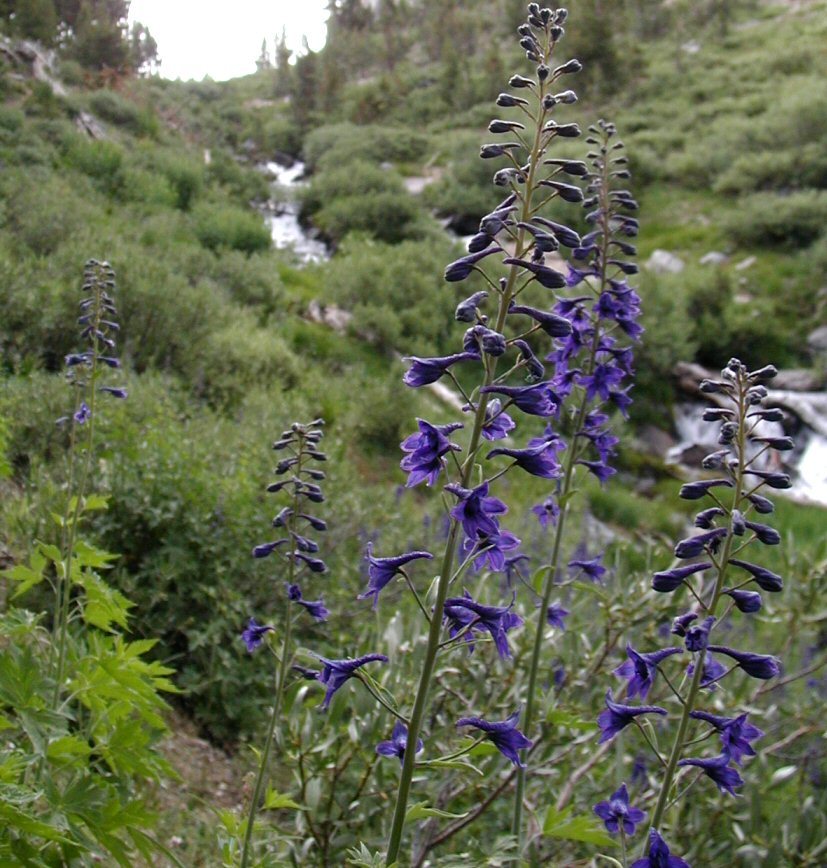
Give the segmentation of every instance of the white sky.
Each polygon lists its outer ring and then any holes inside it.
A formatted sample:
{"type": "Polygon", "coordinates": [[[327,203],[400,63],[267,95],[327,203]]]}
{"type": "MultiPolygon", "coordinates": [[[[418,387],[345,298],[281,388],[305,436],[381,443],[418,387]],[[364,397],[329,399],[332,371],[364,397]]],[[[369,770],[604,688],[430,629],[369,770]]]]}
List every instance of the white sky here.
{"type": "Polygon", "coordinates": [[[288,45],[295,51],[301,51],[302,38],[305,34],[312,50],[319,50],[325,39],[326,0],[131,0],[130,21],[139,21],[148,28],[158,44],[158,52],[162,62],[159,73],[166,78],[201,79],[208,75],[216,81],[253,73],[265,37],[272,56],[274,38],[286,27],[288,45]]]}

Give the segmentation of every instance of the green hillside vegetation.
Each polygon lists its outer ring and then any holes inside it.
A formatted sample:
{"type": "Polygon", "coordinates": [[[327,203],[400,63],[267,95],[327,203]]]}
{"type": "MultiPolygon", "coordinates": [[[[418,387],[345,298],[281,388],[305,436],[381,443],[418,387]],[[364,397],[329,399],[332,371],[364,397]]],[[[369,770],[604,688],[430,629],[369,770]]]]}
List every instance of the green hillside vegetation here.
{"type": "MultiPolygon", "coordinates": [[[[249,551],[270,534],[271,506],[263,492],[273,470],[272,441],[293,418],[325,418],[331,467],[326,493],[336,516],[326,543],[332,577],[323,594],[330,610],[346,611],[365,584],[363,549],[369,539],[384,551],[426,547],[443,533],[438,521],[425,518],[429,492],[402,493],[398,445],[422,415],[437,423],[450,414],[428,390],[402,391],[400,354],[435,355],[457,351],[456,295],[442,280],[444,266],[464,249],[443,224],[468,234],[497,201],[491,162],[476,159],[497,94],[520,61],[511,33],[524,15],[524,2],[413,0],[368,10],[359,2],[337,3],[326,49],[288,60],[283,44],[272,66],[234,82],[176,82],[124,73],[111,89],[84,75],[76,50],[63,47],[57,74],[68,86],[63,96],[0,54],[0,562],[24,561],[33,540],[57,541],[49,505],[67,483],[66,435],[54,422],[67,411],[62,359],[77,346],[75,318],[84,261],[94,256],[114,266],[128,401],[108,405],[102,427],[106,450],[98,471],[110,505],[93,523],[100,545],[120,554],[113,581],[135,604],[129,624],[135,636],[160,639],[153,654],[176,669],[177,705],[209,739],[233,752],[260,731],[268,688],[237,636],[251,613],[271,606],[274,579],[249,551]],[[304,160],[310,173],[300,214],[335,250],[329,263],[302,266],[289,251],[274,250],[259,207],[274,194],[260,162],[283,156],[304,160]],[[306,316],[313,300],[353,314],[341,335],[306,316]],[[421,194],[407,192],[405,177],[432,178],[421,194]],[[102,133],[93,139],[79,122],[92,116],[102,133]]],[[[669,427],[675,362],[693,360],[717,369],[733,354],[752,366],[813,367],[804,339],[827,315],[827,4],[603,2],[572,3],[570,53],[586,62],[576,118],[614,120],[628,148],[634,192],[641,205],[640,263],[656,249],[669,250],[687,264],[677,276],[643,270],[639,282],[647,333],[637,355],[638,376],[631,424],[669,427]],[[721,265],[699,264],[710,250],[727,254],[721,265]]],[[[590,514],[636,544],[606,557],[642,587],[643,575],[668,563],[666,542],[685,525],[690,507],[676,502],[673,473],[639,445],[624,445],[619,485],[590,485],[574,527],[586,542],[590,514]]],[[[777,526],[794,543],[766,565],[804,576],[827,557],[821,511],[783,503],[777,526]]],[[[528,509],[545,491],[539,479],[509,484],[514,529],[536,552],[543,537],[528,509]]],[[[406,637],[366,612],[359,639],[340,625],[339,647],[354,655],[388,630],[399,643],[406,637]]],[[[329,837],[340,848],[356,845],[345,814],[328,811],[329,837]]],[[[186,864],[210,864],[192,833],[186,864]]],[[[0,3],[0,31],[15,39],[20,30],[0,3]]],[[[796,809],[780,796],[771,806],[785,823],[796,809]]],[[[297,641],[312,646],[321,634],[314,624],[297,641]]],[[[34,591],[23,601],[34,610],[48,606],[34,591]]],[[[570,155],[581,159],[587,146],[573,138],[570,155]]],[[[571,207],[559,216],[584,229],[571,207]]],[[[321,779],[322,760],[307,760],[321,779]]],[[[775,632],[791,629],[779,614],[775,632]]]]}

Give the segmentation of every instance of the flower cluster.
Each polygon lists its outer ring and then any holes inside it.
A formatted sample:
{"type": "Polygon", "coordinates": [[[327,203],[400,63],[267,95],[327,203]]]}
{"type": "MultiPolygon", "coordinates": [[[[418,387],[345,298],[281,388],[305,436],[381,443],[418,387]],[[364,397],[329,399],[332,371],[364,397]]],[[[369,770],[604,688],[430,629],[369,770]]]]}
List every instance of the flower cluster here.
{"type": "MultiPolygon", "coordinates": [[[[104,371],[121,368],[120,359],[115,355],[116,337],[120,329],[117,319],[117,312],[112,295],[115,289],[115,273],[110,263],[91,259],[85,264],[82,289],[84,296],[80,302],[80,313],[77,324],[81,327],[81,337],[88,347],[84,350],[68,354],[64,360],[67,370],[67,380],[74,387],[76,395],[75,405],[71,419],[75,425],[84,425],[93,417],[96,393],[103,393],[119,399],[126,399],[127,391],[122,387],[112,383],[102,385],[98,383],[104,371]]],[[[68,416],[58,420],[59,425],[70,420],[68,416]]]]}
{"type": "MultiPolygon", "coordinates": [[[[715,396],[717,406],[704,411],[704,420],[719,426],[718,443],[722,448],[703,458],[703,468],[718,475],[683,485],[679,497],[691,501],[712,501],[695,518],[696,533],[676,543],[674,554],[680,565],[655,573],[651,586],[659,593],[677,593],[686,587],[694,605],[674,619],[671,633],[683,641],[683,647],[673,645],[643,654],[628,644],[627,661],[614,672],[627,680],[626,697],[647,697],[664,662],[687,651],[691,656],[686,675],[691,677],[687,694],[681,697],[682,714],[653,817],[650,856],[634,865],[663,865],[665,843],[657,831],[680,768],[697,768],[723,792],[734,796],[743,781],[736,767],[755,752],[752,743],[764,734],[748,720],[745,712],[729,718],[696,708],[702,696],[737,669],[753,679],[766,680],[780,674],[779,660],[772,656],[715,643],[712,634],[734,609],[749,616],[764,605],[760,593],[749,586],[771,593],[782,590],[782,577],[743,557],[748,546],[779,544],[780,534],[756,518],[773,512],[773,504],[763,491],[790,487],[790,476],[780,471],[763,469],[763,463],[773,452],[792,449],[790,438],[761,436],[762,422],[779,418],[779,411],[762,406],[768,392],[764,384],[777,373],[772,365],[752,371],[735,358],[722,371],[720,380],[703,381],[701,391],[715,396]],[[720,752],[712,757],[684,757],[686,747],[711,735],[720,736],[720,752]],[[703,736],[691,731],[691,720],[711,727],[703,736]]],[[[609,692],[606,709],[598,719],[602,742],[610,739],[642,715],[668,713],[658,706],[616,704],[609,692]]]]}

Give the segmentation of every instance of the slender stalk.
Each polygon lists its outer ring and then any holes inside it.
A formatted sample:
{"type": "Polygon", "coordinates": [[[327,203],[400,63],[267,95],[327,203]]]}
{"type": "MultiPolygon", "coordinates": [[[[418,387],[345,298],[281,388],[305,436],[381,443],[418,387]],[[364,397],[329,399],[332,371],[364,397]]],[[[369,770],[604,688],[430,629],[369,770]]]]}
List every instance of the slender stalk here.
{"type": "MultiPolygon", "coordinates": [[[[279,663],[274,673],[274,700],[266,737],[259,764],[244,837],[240,868],[247,868],[250,859],[254,822],[262,794],[277,721],[279,717],[290,655],[290,644],[292,636],[292,601],[288,595],[285,612],[283,638],[279,663]]],[[[286,528],[294,546],[296,540],[291,536],[298,520],[299,507],[298,485],[294,486],[293,510],[286,528]]],[[[304,439],[300,433],[297,454],[296,477],[301,479],[304,439]]],[[[288,564],[288,581],[292,586],[295,576],[295,558],[291,551],[288,564]]]]}
{"type": "MultiPolygon", "coordinates": [[[[683,706],[682,713],[661,786],[655,810],[652,817],[651,827],[658,830],[669,800],[669,794],[677,769],[678,762],[687,743],[686,736],[691,713],[694,709],[702,681],[706,655],[705,647],[698,653],[690,689],[683,706]]],[[[739,421],[737,443],[738,463],[731,507],[729,511],[728,532],[717,570],[717,575],[710,602],[707,611],[714,616],[724,585],[724,581],[733,543],[733,513],[737,508],[741,499],[746,457],[746,433],[744,423],[746,408],[743,385],[739,374],[737,401],[739,421]]]]}
{"type": "MultiPolygon", "coordinates": [[[[579,450],[575,441],[577,434],[582,428],[587,414],[589,402],[584,388],[576,418],[571,446],[567,454],[559,499],[562,503],[555,531],[550,560],[539,609],[529,670],[525,712],[523,718],[523,730],[530,734],[534,722],[537,683],[541,653],[545,631],[545,615],[551,600],[552,591],[558,576],[562,546],[574,477],[576,462],[579,450]]],[[[527,776],[527,766],[518,770],[512,825],[512,833],[518,842],[518,852],[522,851],[522,812],[527,776]]],[[[608,185],[603,183],[600,203],[603,213],[603,226],[600,285],[601,292],[607,281],[606,264],[610,234],[608,212],[608,185]]],[[[587,372],[591,372],[594,367],[601,335],[595,321],[590,356],[586,365],[587,372]]]]}

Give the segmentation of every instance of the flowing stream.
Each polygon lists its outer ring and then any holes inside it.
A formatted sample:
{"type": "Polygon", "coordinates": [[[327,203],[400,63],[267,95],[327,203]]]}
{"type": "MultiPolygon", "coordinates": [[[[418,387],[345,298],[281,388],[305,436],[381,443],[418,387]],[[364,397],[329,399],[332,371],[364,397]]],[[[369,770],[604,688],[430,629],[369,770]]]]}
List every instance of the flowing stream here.
{"type": "Polygon", "coordinates": [[[296,161],[288,167],[275,162],[267,162],[263,168],[272,179],[275,195],[264,211],[264,216],[270,230],[274,245],[278,249],[291,249],[297,258],[302,263],[322,262],[331,256],[326,245],[310,231],[304,229],[298,221],[299,205],[296,194],[303,185],[302,179],[306,164],[296,161]]]}
{"type": "MultiPolygon", "coordinates": [[[[792,474],[793,488],[777,493],[787,495],[797,501],[827,506],[827,435],[803,422],[794,437],[796,448],[792,453],[770,453],[774,458],[763,463],[763,469],[783,469],[792,474]]],[[[699,446],[704,452],[711,452],[721,448],[717,443],[718,426],[703,421],[700,416],[707,405],[699,402],[686,402],[677,405],[674,412],[675,426],[680,443],[668,451],[666,459],[679,464],[689,450],[699,446]]],[[[815,413],[811,418],[821,430],[827,421],[820,413],[821,395],[815,395],[812,401],[808,401],[808,393],[796,393],[796,401],[807,405],[807,409],[815,413]]],[[[762,423],[761,436],[783,436],[784,431],[780,423],[762,423]]],[[[774,405],[772,390],[767,403],[774,405]]]]}

